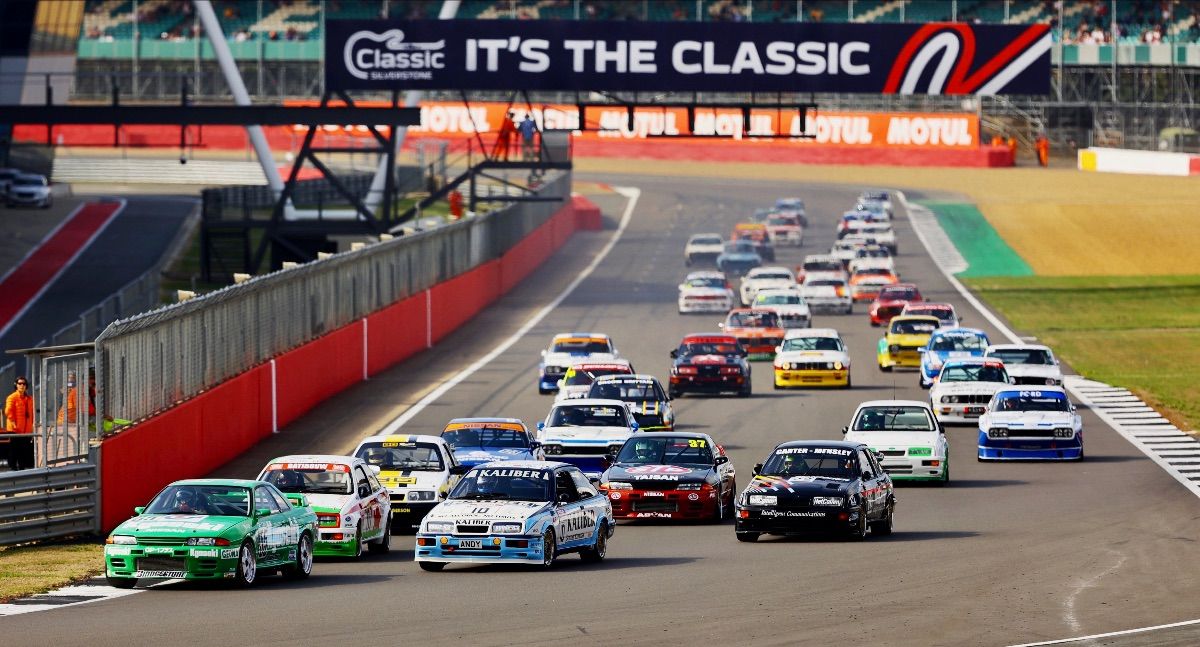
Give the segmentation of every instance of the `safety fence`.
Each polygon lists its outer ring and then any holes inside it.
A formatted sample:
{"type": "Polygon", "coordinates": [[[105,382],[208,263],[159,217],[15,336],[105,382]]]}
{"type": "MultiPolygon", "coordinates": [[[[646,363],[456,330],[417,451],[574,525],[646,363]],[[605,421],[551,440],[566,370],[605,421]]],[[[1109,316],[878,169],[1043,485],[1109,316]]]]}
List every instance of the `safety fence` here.
{"type": "MultiPolygon", "coordinates": [[[[205,221],[251,219],[258,212],[273,207],[277,198],[269,186],[243,185],[208,189],[202,191],[202,214],[205,221]]],[[[319,215],[326,207],[345,210],[346,198],[326,177],[297,181],[291,197],[292,204],[298,207],[317,209],[319,215]]],[[[425,184],[420,167],[400,165],[396,168],[395,189],[398,194],[422,190],[425,184]]],[[[351,193],[368,200],[374,173],[349,173],[338,175],[339,182],[351,193]]]]}
{"type": "Polygon", "coordinates": [[[305,343],[499,257],[553,216],[570,194],[570,173],[565,173],[547,181],[539,191],[539,201],[523,202],[435,229],[385,241],[233,285],[198,298],[114,322],[96,340],[96,366],[99,385],[98,414],[134,421],[153,415],[305,343]]]}
{"type": "Polygon", "coordinates": [[[58,537],[96,532],[99,528],[98,501],[99,461],[94,459],[87,462],[53,468],[43,468],[0,474],[0,546],[58,537]]]}

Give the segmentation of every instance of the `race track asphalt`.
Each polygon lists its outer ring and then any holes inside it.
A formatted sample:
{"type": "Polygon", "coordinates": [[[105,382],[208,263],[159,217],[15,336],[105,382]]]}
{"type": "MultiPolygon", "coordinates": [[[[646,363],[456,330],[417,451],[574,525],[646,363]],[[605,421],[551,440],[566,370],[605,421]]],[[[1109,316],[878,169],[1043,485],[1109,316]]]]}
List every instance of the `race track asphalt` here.
{"type": "MultiPolygon", "coordinates": [[[[452,567],[441,573],[422,573],[412,561],[412,537],[396,537],[392,554],[359,562],[325,561],[301,584],[267,576],[249,591],[174,582],[126,598],[0,619],[0,643],[19,645],[239,644],[276,645],[337,641],[352,644],[586,645],[699,643],[790,645],[862,643],[897,645],[1003,645],[1110,631],[1197,618],[1200,510],[1194,497],[1089,412],[1084,412],[1088,460],[1077,464],[979,464],[972,428],[950,428],[952,481],[948,488],[899,486],[895,535],[854,544],[821,538],[765,538],[756,544],[736,543],[731,525],[621,524],[604,563],[590,566],[569,555],[550,573],[511,567],[452,567]]],[[[436,433],[454,415],[520,416],[531,425],[545,415],[552,398],[538,395],[533,382],[539,351],[556,331],[607,331],[640,371],[667,376],[669,350],[687,332],[714,330],[719,316],[676,314],[676,286],[683,275],[682,248],[688,235],[702,231],[728,232],[741,217],[783,195],[805,196],[812,222],[804,249],[780,250],[780,264],[795,265],[804,254],[829,249],[836,216],[851,205],[859,187],[607,176],[589,178],[642,189],[631,225],[598,270],[536,328],[497,360],[420,413],[404,431],[436,433]]],[[[437,348],[344,394],[220,471],[221,475],[252,476],[271,455],[297,451],[336,451],[377,429],[431,386],[509,336],[535,308],[551,300],[612,232],[576,236],[540,273],[437,348]]],[[[724,443],[738,471],[739,487],[778,441],[837,437],[858,402],[879,397],[924,398],[915,373],[881,374],[872,356],[879,331],[870,327],[861,306],[853,316],[817,316],[814,324],[839,328],[852,351],[853,390],[774,392],[769,363],[755,363],[754,398],[685,398],[675,401],[680,429],[703,430],[724,443]]],[[[989,328],[934,268],[901,212],[897,214],[900,274],[919,284],[929,299],[954,301],[970,326],[989,328]]],[[[623,208],[622,198],[597,198],[610,222],[623,208]]]]}

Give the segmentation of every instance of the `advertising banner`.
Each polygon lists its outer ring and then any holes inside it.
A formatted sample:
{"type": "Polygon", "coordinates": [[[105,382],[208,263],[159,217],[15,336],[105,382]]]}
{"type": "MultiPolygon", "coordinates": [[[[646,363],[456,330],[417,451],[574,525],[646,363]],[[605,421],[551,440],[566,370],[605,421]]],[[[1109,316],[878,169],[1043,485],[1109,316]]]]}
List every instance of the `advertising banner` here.
{"type": "MultiPolygon", "coordinates": [[[[727,137],[736,141],[772,137],[777,141],[805,145],[829,144],[862,147],[905,147],[939,149],[975,149],[980,145],[978,116],[972,113],[899,113],[824,111],[809,112],[803,126],[795,111],[752,111],[748,131],[740,110],[699,110],[695,112],[694,135],[727,137]]],[[[452,102],[422,102],[421,107],[421,125],[408,128],[411,136],[434,136],[444,138],[470,137],[482,132],[486,141],[491,141],[509,110],[518,123],[526,115],[526,108],[497,102],[476,102],[468,105],[452,102]]],[[[576,139],[627,140],[689,134],[686,110],[679,108],[660,109],[643,107],[635,109],[631,125],[624,106],[602,107],[590,106],[582,116],[588,130],[576,134],[576,139]]],[[[538,105],[530,113],[540,129],[577,130],[581,127],[579,111],[572,105],[538,105]]],[[[327,134],[372,137],[366,127],[342,127],[331,124],[323,129],[327,134]]],[[[295,126],[301,134],[306,126],[295,126]]]]}
{"type": "Polygon", "coordinates": [[[1049,25],[974,25],[962,23],[895,24],[845,23],[740,23],[460,20],[417,20],[411,21],[339,20],[327,22],[325,60],[326,88],[333,90],[381,90],[404,89],[597,91],[808,92],[975,95],[1017,94],[1037,95],[1050,93],[1051,39],[1049,25]]]}

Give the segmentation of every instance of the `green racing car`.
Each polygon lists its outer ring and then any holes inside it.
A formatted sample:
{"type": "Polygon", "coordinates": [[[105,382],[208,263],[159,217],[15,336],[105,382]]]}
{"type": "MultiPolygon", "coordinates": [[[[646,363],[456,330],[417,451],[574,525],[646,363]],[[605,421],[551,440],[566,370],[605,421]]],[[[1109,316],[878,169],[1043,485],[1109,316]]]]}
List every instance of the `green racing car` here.
{"type": "Polygon", "coordinates": [[[252,585],[260,572],[278,570],[287,578],[304,579],[311,573],[318,519],[303,495],[285,495],[272,484],[254,480],[198,479],[174,482],[158,493],[146,507],[135,508],[135,516],[119,525],[107,538],[105,548],[106,576],[109,584],[118,588],[132,588],[142,578],[195,579],[231,579],[241,586],[252,585]]]}

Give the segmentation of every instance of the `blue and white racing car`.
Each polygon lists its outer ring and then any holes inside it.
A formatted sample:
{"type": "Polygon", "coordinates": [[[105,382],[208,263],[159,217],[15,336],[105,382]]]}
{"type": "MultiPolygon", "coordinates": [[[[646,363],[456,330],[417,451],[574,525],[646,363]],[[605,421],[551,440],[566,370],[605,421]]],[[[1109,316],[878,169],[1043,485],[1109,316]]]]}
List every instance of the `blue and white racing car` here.
{"type": "Polygon", "coordinates": [[[978,434],[978,460],[1082,460],[1084,456],[1082,421],[1074,405],[1069,402],[1066,392],[1061,387],[1045,386],[1032,389],[1028,387],[1015,387],[998,391],[988,404],[988,411],[979,419],[978,434]]]}
{"type": "Polygon", "coordinates": [[[416,538],[415,559],[424,571],[438,571],[450,563],[524,563],[550,568],[560,554],[578,552],[585,561],[598,562],[605,558],[608,540],[615,530],[610,502],[578,468],[565,463],[537,461],[510,461],[480,465],[463,476],[448,498],[425,516],[416,538]]]}
{"type": "Polygon", "coordinates": [[[984,331],[976,329],[958,327],[960,328],[939,328],[932,333],[925,348],[921,349],[920,384],[921,388],[929,388],[940,373],[942,366],[948,359],[957,358],[982,357],[989,345],[989,339],[984,331]]]}
{"type": "Polygon", "coordinates": [[[541,352],[542,357],[538,370],[538,392],[542,394],[555,393],[559,388],[559,382],[572,364],[587,360],[603,361],[617,359],[620,355],[608,335],[597,333],[562,333],[555,335],[549,347],[541,352]]]}

